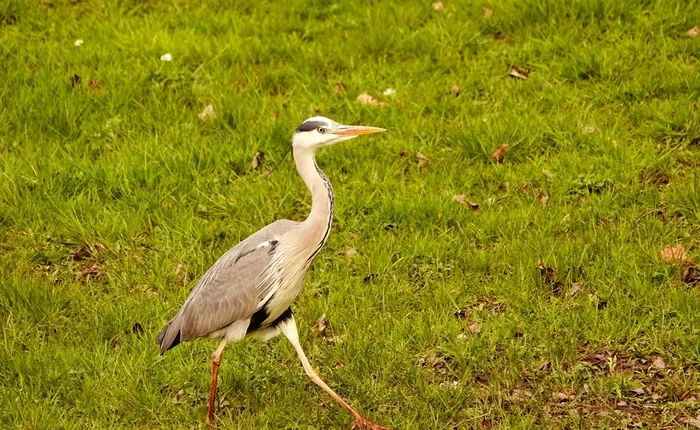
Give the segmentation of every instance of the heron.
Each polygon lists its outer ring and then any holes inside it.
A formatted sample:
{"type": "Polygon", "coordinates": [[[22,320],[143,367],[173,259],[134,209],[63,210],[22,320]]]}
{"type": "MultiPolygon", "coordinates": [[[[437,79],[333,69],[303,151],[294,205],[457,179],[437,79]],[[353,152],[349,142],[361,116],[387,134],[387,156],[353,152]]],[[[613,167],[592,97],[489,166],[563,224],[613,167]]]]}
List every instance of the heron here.
{"type": "Polygon", "coordinates": [[[311,210],[305,221],[278,220],[259,230],[230,249],[213,264],[197,283],[179,311],[158,334],[156,341],[162,354],[181,343],[199,338],[220,339],[220,343],[211,356],[211,375],[207,419],[212,428],[216,427],[214,412],[218,374],[224,348],[229,344],[250,336],[266,341],[282,333],[294,348],[308,377],[346,410],[354,419],[353,429],[388,430],[360,414],[323,381],[311,365],[300,344],[296,322],[290,306],[302,289],[310,266],[327,241],[331,230],[334,210],[334,194],[330,181],[319,168],[315,160],[316,152],[321,148],[364,135],[385,132],[383,128],[364,126],[343,125],[325,117],[317,116],[308,119],[296,128],[292,138],[291,149],[298,173],[311,194],[311,210]]]}

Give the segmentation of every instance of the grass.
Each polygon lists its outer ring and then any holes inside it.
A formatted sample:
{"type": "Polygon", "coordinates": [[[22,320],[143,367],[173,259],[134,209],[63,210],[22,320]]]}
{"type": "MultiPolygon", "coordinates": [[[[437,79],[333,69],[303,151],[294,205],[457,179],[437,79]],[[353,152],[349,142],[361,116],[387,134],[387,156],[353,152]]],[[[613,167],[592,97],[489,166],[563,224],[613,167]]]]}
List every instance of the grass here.
{"type": "MultiPolygon", "coordinates": [[[[444,1],[444,10],[433,10],[430,2],[218,1],[0,1],[0,426],[13,428],[204,428],[211,341],[188,342],[161,357],[152,339],[182,303],[199,276],[220,254],[260,227],[279,218],[304,219],[311,202],[289,159],[268,179],[249,167],[255,150],[264,150],[266,167],[279,160],[297,123],[319,112],[341,122],[381,126],[390,132],[323,150],[318,161],[336,188],[336,224],[326,247],[315,262],[306,287],[294,306],[304,347],[320,374],[355,406],[383,424],[401,429],[490,428],[656,428],[684,426],[700,412],[700,286],[680,263],[665,263],[659,253],[667,245],[685,247],[687,258],[700,259],[700,40],[685,33],[700,22],[700,4],[695,1],[444,1]],[[494,163],[490,153],[502,143],[510,146],[502,163],[494,163]],[[371,107],[355,100],[366,92],[385,104],[371,107]],[[197,115],[211,103],[217,118],[203,121],[197,115]],[[324,313],[329,328],[320,333],[313,322],[324,313]],[[480,206],[477,211],[453,199],[460,195],[480,206]],[[163,53],[172,53],[172,62],[159,61],[163,53]],[[554,270],[542,277],[539,263],[554,270]],[[508,76],[514,68],[527,79],[508,76]]],[[[265,344],[250,340],[226,348],[221,374],[219,418],[223,428],[348,428],[351,419],[306,379],[290,345],[282,337],[265,344]]]]}

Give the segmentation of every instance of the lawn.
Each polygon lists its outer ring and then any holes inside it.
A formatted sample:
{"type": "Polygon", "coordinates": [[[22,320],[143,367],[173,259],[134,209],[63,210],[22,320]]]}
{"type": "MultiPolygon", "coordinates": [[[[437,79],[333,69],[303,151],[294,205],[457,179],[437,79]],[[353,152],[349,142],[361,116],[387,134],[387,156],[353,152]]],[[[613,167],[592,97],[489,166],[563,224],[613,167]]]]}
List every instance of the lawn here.
{"type": "MultiPolygon", "coordinates": [[[[289,157],[267,178],[264,172],[282,159],[295,127],[307,117],[322,114],[340,122],[385,127],[389,132],[340,144],[319,152],[318,161],[337,193],[334,229],[293,308],[308,358],[330,385],[368,416],[395,429],[700,427],[700,236],[700,29],[699,1],[573,0],[442,1],[212,1],[0,0],[0,427],[24,429],[69,428],[204,428],[213,340],[184,343],[161,357],[153,338],[177,311],[198,279],[224,251],[276,218],[305,219],[311,200],[289,157]],[[251,166],[257,150],[262,166],[251,166]]],[[[217,416],[222,428],[259,429],[349,429],[352,419],[306,378],[291,345],[281,336],[265,344],[251,339],[228,347],[223,355],[217,416]]]]}

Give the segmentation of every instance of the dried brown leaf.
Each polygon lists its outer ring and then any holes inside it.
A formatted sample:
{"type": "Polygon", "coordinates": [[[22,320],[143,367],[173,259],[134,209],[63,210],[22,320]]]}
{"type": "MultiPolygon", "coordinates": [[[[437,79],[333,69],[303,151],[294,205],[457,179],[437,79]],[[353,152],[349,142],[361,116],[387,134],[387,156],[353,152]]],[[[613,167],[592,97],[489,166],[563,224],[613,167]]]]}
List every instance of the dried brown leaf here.
{"type": "Polygon", "coordinates": [[[91,277],[96,278],[102,276],[104,274],[97,263],[92,263],[92,264],[84,268],[84,269],[78,277],[79,280],[89,277],[91,277]]]}
{"type": "Polygon", "coordinates": [[[667,245],[660,251],[659,255],[663,262],[671,264],[683,264],[689,261],[685,249],[682,245],[678,245],[674,247],[667,245]]]}
{"type": "Polygon", "coordinates": [[[416,156],[418,160],[418,164],[421,169],[429,164],[429,159],[420,151],[416,153],[416,156]]]}
{"type": "Polygon", "coordinates": [[[90,81],[88,85],[90,89],[97,90],[101,89],[101,85],[99,80],[94,79],[90,81]]]}
{"type": "Polygon", "coordinates": [[[556,295],[562,294],[563,287],[563,283],[559,280],[554,268],[544,266],[542,262],[538,260],[537,267],[546,285],[550,286],[552,288],[552,292],[556,295]]]}
{"type": "Polygon", "coordinates": [[[700,428],[700,415],[696,416],[698,417],[689,417],[686,422],[687,424],[692,426],[696,428],[700,428]]]}
{"type": "Polygon", "coordinates": [[[658,370],[662,370],[666,368],[666,364],[662,357],[658,356],[655,356],[652,360],[651,367],[658,370]]]}
{"type": "Polygon", "coordinates": [[[517,67],[514,68],[509,71],[509,76],[517,79],[524,80],[528,79],[529,73],[530,72],[521,69],[517,67]]]}
{"type": "Polygon", "coordinates": [[[538,201],[542,204],[540,205],[545,206],[547,203],[549,199],[549,196],[545,195],[542,191],[538,190],[538,201]]]}
{"type": "Polygon", "coordinates": [[[470,324],[468,328],[473,333],[479,333],[481,330],[481,325],[477,322],[473,322],[475,323],[470,324]]]}
{"type": "Polygon", "coordinates": [[[264,152],[259,150],[257,150],[254,155],[251,161],[251,168],[252,170],[256,170],[262,166],[262,160],[264,156],[264,152]]]}
{"type": "Polygon", "coordinates": [[[533,394],[531,390],[525,389],[513,389],[511,395],[515,400],[522,402],[527,400],[533,397],[533,394]]]}
{"type": "Polygon", "coordinates": [[[553,400],[557,402],[567,402],[569,399],[569,395],[565,393],[561,392],[557,392],[559,393],[554,393],[552,396],[553,400]]]}
{"type": "Polygon", "coordinates": [[[698,26],[694,26],[685,33],[690,37],[695,38],[696,38],[700,37],[700,29],[698,26]]]}
{"type": "MultiPolygon", "coordinates": [[[[690,266],[685,268],[681,276],[681,280],[685,283],[689,285],[694,286],[700,284],[700,273],[697,266],[690,266]]],[[[693,260],[688,260],[691,261],[693,260]]]]}
{"type": "Polygon", "coordinates": [[[213,105],[209,103],[198,115],[199,118],[204,121],[209,120],[214,120],[216,116],[213,105]]]}
{"type": "Polygon", "coordinates": [[[476,203],[468,199],[465,194],[461,194],[459,195],[453,195],[452,199],[457,202],[463,205],[467,205],[471,208],[470,209],[475,211],[479,209],[479,205],[476,203]]]}
{"type": "Polygon", "coordinates": [[[358,95],[356,99],[359,103],[364,104],[362,105],[379,106],[380,104],[378,100],[377,100],[372,96],[366,93],[361,93],[363,94],[358,95]]]}
{"type": "Polygon", "coordinates": [[[343,96],[345,92],[344,87],[345,86],[341,83],[336,83],[334,86],[334,91],[337,96],[343,96]]]}
{"type": "Polygon", "coordinates": [[[315,325],[316,329],[319,334],[324,334],[327,328],[326,319],[326,315],[324,312],[316,321],[315,325]]]}
{"type": "Polygon", "coordinates": [[[484,7],[482,7],[482,14],[484,18],[489,18],[493,16],[494,15],[494,11],[488,8],[484,7]]]}
{"type": "Polygon", "coordinates": [[[456,318],[461,320],[467,318],[470,314],[470,310],[466,308],[463,308],[458,310],[453,313],[456,318]]]}
{"type": "Polygon", "coordinates": [[[598,128],[592,125],[587,125],[582,128],[582,134],[588,135],[596,133],[598,130],[598,128]]]}
{"type": "Polygon", "coordinates": [[[497,148],[496,147],[492,153],[492,159],[497,163],[502,163],[508,152],[509,145],[505,144],[501,144],[497,148]]]}
{"type": "Polygon", "coordinates": [[[573,283],[571,287],[570,294],[571,296],[575,296],[576,295],[581,291],[583,287],[579,284],[577,283],[573,283]]]}

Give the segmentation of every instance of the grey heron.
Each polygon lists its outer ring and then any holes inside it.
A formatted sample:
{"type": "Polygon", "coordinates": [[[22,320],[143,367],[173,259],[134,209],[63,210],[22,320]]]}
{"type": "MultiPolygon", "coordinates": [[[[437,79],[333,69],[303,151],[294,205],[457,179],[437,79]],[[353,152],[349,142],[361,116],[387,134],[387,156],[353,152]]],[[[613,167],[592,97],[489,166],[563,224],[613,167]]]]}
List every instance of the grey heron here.
{"type": "Polygon", "coordinates": [[[330,182],[316,164],[315,155],[318,149],[362,135],[387,131],[376,127],[343,125],[324,117],[317,116],[308,119],[298,126],[293,135],[291,148],[298,173],[311,193],[312,203],[310,214],[304,221],[278,220],[256,232],[232,248],[216,261],[193,288],[181,309],[157,336],[156,343],[160,346],[161,354],[182,342],[202,338],[222,339],[211,357],[211,379],[207,418],[210,425],[215,427],[214,408],[217,386],[217,377],[223,350],[228,343],[238,341],[247,336],[254,336],[266,341],[282,332],[294,347],[307,376],[350,413],[355,421],[353,428],[387,429],[364,417],[347,403],[320,378],[312,367],[300,344],[295,319],[290,306],[302,289],[310,265],[328,239],[332,224],[334,208],[334,193],[330,182]]]}

